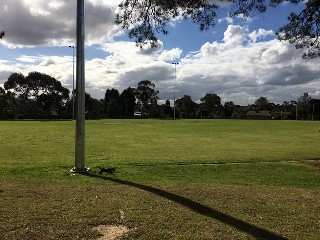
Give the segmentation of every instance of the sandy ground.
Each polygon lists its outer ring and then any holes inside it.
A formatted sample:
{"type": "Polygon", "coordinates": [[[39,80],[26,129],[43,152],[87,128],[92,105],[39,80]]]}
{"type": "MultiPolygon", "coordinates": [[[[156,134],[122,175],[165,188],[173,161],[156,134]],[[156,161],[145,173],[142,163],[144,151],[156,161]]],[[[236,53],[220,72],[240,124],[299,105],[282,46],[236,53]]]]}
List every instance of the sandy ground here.
{"type": "Polygon", "coordinates": [[[92,229],[96,230],[103,235],[103,236],[96,240],[113,240],[117,239],[126,233],[130,231],[129,230],[126,226],[120,225],[101,225],[92,229]]]}

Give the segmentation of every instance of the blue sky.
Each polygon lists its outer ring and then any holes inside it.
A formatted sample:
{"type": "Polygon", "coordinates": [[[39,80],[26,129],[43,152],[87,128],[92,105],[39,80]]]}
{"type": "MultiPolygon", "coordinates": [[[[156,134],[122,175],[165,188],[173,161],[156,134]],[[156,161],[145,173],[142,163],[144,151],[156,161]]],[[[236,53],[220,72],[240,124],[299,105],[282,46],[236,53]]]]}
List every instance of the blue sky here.
{"type": "MultiPolygon", "coordinates": [[[[159,35],[158,48],[152,49],[148,47],[140,50],[113,21],[118,0],[85,0],[86,42],[86,91],[96,98],[103,98],[107,88],[115,88],[121,91],[129,86],[135,87],[139,81],[147,79],[155,83],[159,91],[161,100],[173,100],[173,85],[176,85],[176,98],[189,94],[195,102],[208,93],[217,93],[223,102],[232,101],[236,104],[246,105],[252,103],[261,96],[266,97],[272,102],[279,103],[297,99],[306,91],[314,98],[320,98],[320,81],[319,59],[303,60],[301,50],[297,50],[287,42],[278,42],[273,33],[287,21],[288,13],[301,9],[303,5],[293,6],[289,4],[284,4],[276,8],[270,8],[267,13],[246,19],[240,17],[232,19],[228,17],[229,7],[219,9],[215,27],[203,32],[199,31],[198,26],[188,21],[174,21],[168,25],[169,35],[159,35]],[[174,79],[174,68],[171,62],[179,62],[177,69],[177,80],[174,79]]],[[[27,74],[32,71],[39,71],[50,75],[62,82],[65,87],[72,88],[72,50],[68,45],[75,45],[75,32],[76,0],[1,0],[0,19],[0,29],[7,33],[0,43],[0,87],[12,72],[27,74]]]]}

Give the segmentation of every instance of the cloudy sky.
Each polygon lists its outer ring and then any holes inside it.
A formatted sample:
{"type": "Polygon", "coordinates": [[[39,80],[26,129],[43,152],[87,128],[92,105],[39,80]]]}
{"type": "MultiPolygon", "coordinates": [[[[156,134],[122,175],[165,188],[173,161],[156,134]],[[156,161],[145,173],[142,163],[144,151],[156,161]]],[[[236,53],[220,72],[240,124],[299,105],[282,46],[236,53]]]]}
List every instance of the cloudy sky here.
{"type": "MultiPolygon", "coordinates": [[[[320,59],[303,60],[301,51],[287,43],[277,41],[274,34],[276,30],[286,22],[289,12],[299,10],[302,6],[293,7],[289,4],[282,5],[275,9],[271,9],[265,14],[246,19],[239,17],[234,19],[228,18],[228,7],[222,7],[216,20],[216,26],[205,32],[200,32],[197,26],[189,22],[176,20],[169,24],[169,36],[159,36],[159,47],[151,49],[147,47],[143,49],[136,47],[134,41],[129,39],[119,26],[114,24],[114,18],[119,0],[85,0],[86,44],[86,91],[96,98],[103,98],[107,88],[115,88],[121,91],[129,86],[135,87],[140,80],[149,80],[155,83],[162,100],[173,99],[174,84],[177,98],[189,94],[195,102],[207,93],[217,93],[223,101],[232,101],[236,104],[246,105],[252,103],[261,96],[266,97],[272,102],[279,103],[297,99],[306,91],[314,98],[320,98],[320,59]],[[176,82],[172,62],[178,62],[176,82]]],[[[26,75],[32,71],[38,71],[52,76],[63,83],[65,87],[72,88],[72,49],[67,46],[76,44],[76,0],[1,0],[0,17],[0,29],[7,33],[0,43],[0,87],[12,72],[20,72],[26,75]]]]}

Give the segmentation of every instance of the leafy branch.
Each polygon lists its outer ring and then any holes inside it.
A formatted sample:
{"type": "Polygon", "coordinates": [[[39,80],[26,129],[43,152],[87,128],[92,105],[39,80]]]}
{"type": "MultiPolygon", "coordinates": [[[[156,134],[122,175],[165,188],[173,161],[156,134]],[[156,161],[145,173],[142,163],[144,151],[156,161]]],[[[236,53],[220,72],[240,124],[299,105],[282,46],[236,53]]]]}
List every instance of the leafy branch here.
{"type": "MultiPolygon", "coordinates": [[[[163,0],[125,0],[119,6],[119,11],[116,17],[116,23],[122,25],[123,29],[128,30],[129,37],[135,39],[137,46],[141,47],[149,42],[153,47],[157,46],[157,34],[168,34],[167,25],[170,21],[177,19],[191,19],[194,23],[198,24],[201,31],[206,30],[215,25],[216,10],[219,6],[219,0],[215,1],[210,0],[173,0],[169,1],[163,0]]],[[[289,4],[304,4],[305,8],[299,13],[291,13],[288,18],[289,23],[280,28],[277,32],[277,36],[280,41],[288,41],[296,46],[296,48],[303,48],[307,50],[302,57],[307,58],[314,58],[320,56],[320,44],[319,40],[320,28],[320,0],[270,0],[267,6],[266,0],[220,0],[229,3],[231,7],[230,15],[234,17],[241,15],[248,17],[262,13],[267,11],[268,7],[276,7],[280,4],[284,3],[289,4]]]]}

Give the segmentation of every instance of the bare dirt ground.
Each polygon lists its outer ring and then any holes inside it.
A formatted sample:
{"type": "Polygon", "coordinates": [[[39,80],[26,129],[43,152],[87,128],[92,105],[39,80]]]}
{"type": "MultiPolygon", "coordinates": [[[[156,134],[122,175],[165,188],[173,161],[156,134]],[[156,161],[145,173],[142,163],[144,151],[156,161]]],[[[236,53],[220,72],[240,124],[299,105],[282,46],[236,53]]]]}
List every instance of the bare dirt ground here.
{"type": "Polygon", "coordinates": [[[305,163],[304,164],[308,165],[317,169],[320,169],[320,161],[318,160],[306,160],[301,162],[305,163]]]}
{"type": "Polygon", "coordinates": [[[118,239],[122,236],[128,232],[129,232],[129,228],[125,227],[127,226],[119,225],[101,225],[97,227],[94,227],[93,230],[95,230],[99,232],[102,236],[96,240],[113,240],[118,239]]]}

